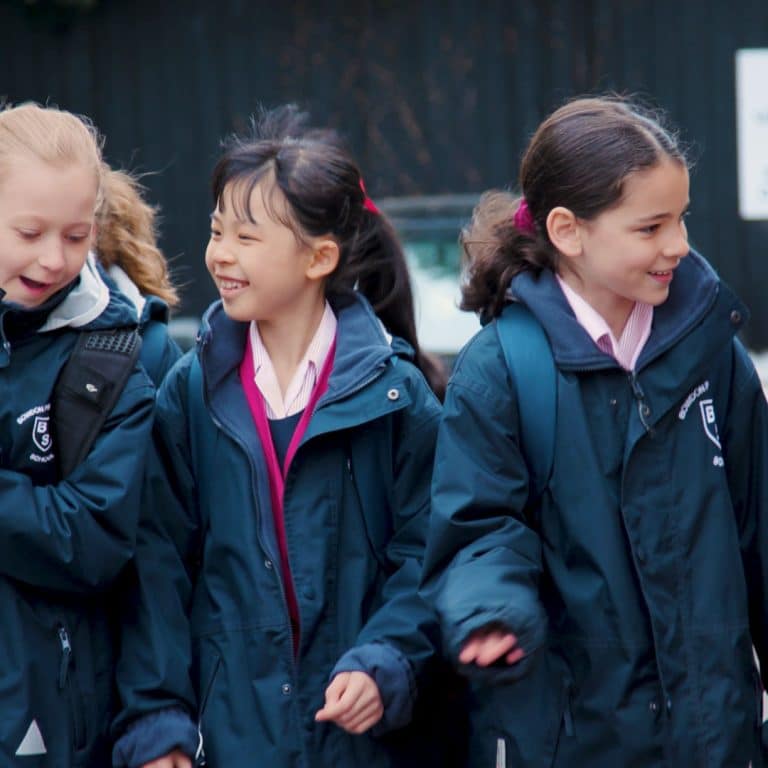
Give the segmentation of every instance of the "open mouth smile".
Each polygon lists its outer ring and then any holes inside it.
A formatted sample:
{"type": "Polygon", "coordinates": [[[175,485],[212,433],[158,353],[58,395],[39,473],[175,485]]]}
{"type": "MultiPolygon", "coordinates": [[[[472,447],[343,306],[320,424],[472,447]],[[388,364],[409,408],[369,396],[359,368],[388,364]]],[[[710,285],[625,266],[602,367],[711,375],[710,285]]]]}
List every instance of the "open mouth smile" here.
{"type": "Polygon", "coordinates": [[[219,291],[222,297],[229,296],[237,293],[243,289],[249,287],[249,282],[245,280],[239,280],[231,278],[217,278],[219,291]]]}
{"type": "Polygon", "coordinates": [[[21,276],[20,280],[27,290],[37,293],[43,292],[49,288],[51,284],[49,283],[45,283],[33,280],[27,277],[21,276]]]}
{"type": "Polygon", "coordinates": [[[664,270],[662,271],[650,271],[648,274],[655,280],[660,283],[667,284],[672,281],[673,277],[673,270],[664,270]]]}

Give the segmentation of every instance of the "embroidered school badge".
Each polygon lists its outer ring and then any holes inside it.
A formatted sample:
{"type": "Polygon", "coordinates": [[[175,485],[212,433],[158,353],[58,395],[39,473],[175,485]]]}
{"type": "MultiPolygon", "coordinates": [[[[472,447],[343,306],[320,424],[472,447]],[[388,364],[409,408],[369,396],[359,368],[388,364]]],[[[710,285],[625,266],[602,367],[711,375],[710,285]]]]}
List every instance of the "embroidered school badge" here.
{"type": "Polygon", "coordinates": [[[36,416],[33,425],[33,431],[32,438],[35,445],[41,452],[46,453],[51,449],[52,443],[52,437],[49,428],[50,418],[47,416],[36,416]]]}
{"type": "Polygon", "coordinates": [[[712,399],[706,399],[699,403],[704,429],[707,436],[716,447],[721,451],[721,445],[718,432],[713,401],[712,399]]]}

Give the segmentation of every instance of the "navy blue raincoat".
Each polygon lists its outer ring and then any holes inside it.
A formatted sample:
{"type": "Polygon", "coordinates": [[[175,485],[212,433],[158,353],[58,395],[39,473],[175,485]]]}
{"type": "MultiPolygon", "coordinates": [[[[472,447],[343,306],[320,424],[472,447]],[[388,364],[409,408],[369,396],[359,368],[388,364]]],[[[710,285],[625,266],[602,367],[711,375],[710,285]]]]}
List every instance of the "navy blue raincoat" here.
{"type": "Polygon", "coordinates": [[[109,765],[108,727],[114,712],[113,678],[116,641],[111,587],[133,553],[138,517],[139,492],[151,430],[154,390],[145,373],[137,366],[86,458],[66,479],[57,475],[57,446],[50,427],[51,396],[56,378],[68,359],[80,331],[136,326],[135,310],[120,294],[111,293],[92,266],[86,265],[77,283],[39,308],[27,309],[0,301],[0,580],[0,765],[63,768],[109,765]]]}
{"type": "Polygon", "coordinates": [[[284,514],[290,566],[300,614],[300,642],[296,658],[274,527],[265,459],[238,375],[248,326],[229,320],[218,302],[207,313],[198,345],[171,370],[158,396],[157,429],[159,459],[151,473],[136,561],[137,600],[134,614],[127,619],[119,681],[125,707],[116,725],[115,765],[137,766],[178,746],[191,755],[198,744],[198,722],[209,766],[384,766],[429,765],[429,749],[400,728],[409,722],[421,679],[435,653],[436,617],[417,594],[427,522],[430,477],[439,405],[401,344],[389,343],[369,305],[360,297],[339,311],[336,354],[330,379],[290,467],[285,484],[284,514]],[[373,735],[352,736],[333,724],[313,721],[334,671],[364,670],[377,681],[386,710],[373,735]]]}
{"type": "Polygon", "coordinates": [[[631,375],[598,349],[575,318],[551,272],[519,275],[512,283],[512,293],[536,315],[550,339],[557,370],[557,422],[554,464],[550,483],[540,499],[530,499],[529,474],[519,436],[518,409],[494,326],[489,324],[469,342],[458,361],[448,390],[436,453],[431,526],[425,566],[426,592],[437,606],[445,641],[454,660],[470,633],[489,625],[515,633],[528,656],[517,665],[464,670],[472,679],[472,766],[547,767],[569,768],[761,766],[761,682],[753,658],[753,643],[764,669],[768,668],[768,411],[758,375],[736,335],[745,318],[745,309],[699,255],[691,253],[677,269],[668,300],[655,309],[651,335],[631,375]]]}

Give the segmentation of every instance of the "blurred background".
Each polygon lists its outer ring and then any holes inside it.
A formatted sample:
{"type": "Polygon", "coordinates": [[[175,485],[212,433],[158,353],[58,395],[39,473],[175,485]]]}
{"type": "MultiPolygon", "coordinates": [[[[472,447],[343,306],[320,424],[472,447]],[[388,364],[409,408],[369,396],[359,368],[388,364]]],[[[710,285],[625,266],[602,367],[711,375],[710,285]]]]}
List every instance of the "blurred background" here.
{"type": "Polygon", "coordinates": [[[476,318],[456,310],[459,265],[456,238],[481,190],[515,184],[519,158],[532,131],[545,114],[572,95],[608,91],[634,93],[667,111],[693,152],[691,239],[750,306],[753,318],[744,336],[753,350],[768,348],[768,259],[768,214],[740,207],[738,161],[757,172],[756,192],[768,201],[768,139],[767,79],[752,80],[753,97],[739,118],[736,67],[739,49],[768,49],[768,2],[762,0],[503,0],[464,2],[441,0],[283,0],[279,2],[229,0],[0,0],[0,97],[15,102],[31,99],[89,115],[107,138],[105,155],[111,164],[143,173],[149,200],[162,208],[162,246],[183,289],[183,305],[176,319],[178,334],[193,334],[200,313],[215,296],[202,262],[212,207],[207,182],[222,136],[245,127],[254,107],[294,101],[310,111],[316,123],[335,127],[346,137],[363,168],[369,194],[393,219],[406,243],[415,278],[424,347],[450,356],[477,328],[476,318]],[[747,155],[739,144],[739,120],[766,130],[747,155]]]}

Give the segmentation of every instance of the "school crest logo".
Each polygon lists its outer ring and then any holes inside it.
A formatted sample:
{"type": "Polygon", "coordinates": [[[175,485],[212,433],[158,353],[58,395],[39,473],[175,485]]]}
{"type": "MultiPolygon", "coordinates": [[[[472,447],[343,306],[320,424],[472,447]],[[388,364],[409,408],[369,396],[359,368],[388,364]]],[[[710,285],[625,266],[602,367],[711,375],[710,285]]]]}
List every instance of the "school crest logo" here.
{"type": "Polygon", "coordinates": [[[716,420],[714,406],[712,399],[706,399],[699,402],[704,430],[707,436],[716,447],[721,451],[721,445],[716,420]]]}
{"type": "MultiPolygon", "coordinates": [[[[685,420],[688,414],[696,412],[694,406],[698,402],[704,432],[708,440],[721,452],[722,448],[717,425],[714,403],[712,397],[704,398],[702,397],[709,392],[710,384],[708,379],[696,387],[687,397],[679,410],[678,417],[681,421],[685,420]]],[[[724,467],[724,457],[719,453],[712,457],[713,467],[724,467]]]]}
{"type": "Polygon", "coordinates": [[[32,438],[35,445],[41,452],[46,453],[51,449],[52,443],[52,439],[49,428],[50,420],[49,416],[36,416],[33,425],[33,433],[32,438]]]}
{"type": "Polygon", "coordinates": [[[45,403],[28,409],[16,418],[16,423],[20,426],[30,421],[32,433],[32,450],[28,458],[35,463],[44,464],[54,460],[55,456],[52,450],[53,444],[53,439],[50,428],[50,403],[45,403]]]}

